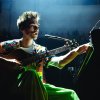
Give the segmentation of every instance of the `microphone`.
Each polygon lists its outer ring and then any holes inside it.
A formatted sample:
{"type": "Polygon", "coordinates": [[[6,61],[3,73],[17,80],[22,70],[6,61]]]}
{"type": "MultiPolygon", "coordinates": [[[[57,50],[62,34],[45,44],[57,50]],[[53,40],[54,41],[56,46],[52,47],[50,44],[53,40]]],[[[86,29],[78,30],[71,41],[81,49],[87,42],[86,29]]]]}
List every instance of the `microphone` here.
{"type": "Polygon", "coordinates": [[[69,39],[64,38],[60,37],[47,34],[45,34],[45,37],[55,39],[59,40],[70,41],[69,39]]]}

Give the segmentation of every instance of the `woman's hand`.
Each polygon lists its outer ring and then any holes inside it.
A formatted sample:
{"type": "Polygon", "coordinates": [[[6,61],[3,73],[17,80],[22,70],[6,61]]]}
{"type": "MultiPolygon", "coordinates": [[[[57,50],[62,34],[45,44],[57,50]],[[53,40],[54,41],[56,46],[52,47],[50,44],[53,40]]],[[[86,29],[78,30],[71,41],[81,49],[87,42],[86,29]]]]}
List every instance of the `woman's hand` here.
{"type": "Polygon", "coordinates": [[[89,47],[93,47],[89,44],[91,43],[85,43],[87,44],[80,45],[77,49],[77,53],[79,54],[86,53],[89,47]]]}

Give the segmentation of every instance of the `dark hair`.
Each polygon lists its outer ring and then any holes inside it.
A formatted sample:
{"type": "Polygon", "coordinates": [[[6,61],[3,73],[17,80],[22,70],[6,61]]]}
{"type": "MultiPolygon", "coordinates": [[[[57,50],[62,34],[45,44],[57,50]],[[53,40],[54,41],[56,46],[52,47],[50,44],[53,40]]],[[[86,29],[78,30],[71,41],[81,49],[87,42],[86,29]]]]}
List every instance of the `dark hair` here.
{"type": "Polygon", "coordinates": [[[30,23],[35,23],[37,20],[37,23],[40,18],[38,13],[37,12],[27,11],[25,12],[23,12],[22,15],[21,14],[17,20],[17,28],[18,26],[19,30],[22,30],[28,27],[30,23]]]}

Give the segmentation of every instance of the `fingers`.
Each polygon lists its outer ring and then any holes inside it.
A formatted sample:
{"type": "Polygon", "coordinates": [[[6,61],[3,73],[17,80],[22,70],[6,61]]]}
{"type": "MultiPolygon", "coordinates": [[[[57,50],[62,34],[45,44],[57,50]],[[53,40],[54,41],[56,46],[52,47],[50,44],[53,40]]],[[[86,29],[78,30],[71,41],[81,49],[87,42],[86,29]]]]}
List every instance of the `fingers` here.
{"type": "Polygon", "coordinates": [[[79,46],[77,51],[79,54],[86,53],[86,52],[90,46],[89,43],[87,43],[79,46]]]}

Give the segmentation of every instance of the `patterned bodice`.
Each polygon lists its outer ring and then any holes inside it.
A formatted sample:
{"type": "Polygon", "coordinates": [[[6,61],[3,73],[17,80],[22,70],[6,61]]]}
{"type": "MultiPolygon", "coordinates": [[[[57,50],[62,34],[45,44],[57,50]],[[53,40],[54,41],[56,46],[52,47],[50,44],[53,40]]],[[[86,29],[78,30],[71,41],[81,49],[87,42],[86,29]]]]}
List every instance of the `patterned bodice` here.
{"type": "MultiPolygon", "coordinates": [[[[22,39],[13,39],[15,40],[10,40],[2,42],[2,47],[8,52],[10,52],[14,50],[15,49],[19,48],[30,54],[33,54],[33,57],[36,52],[37,54],[42,52],[46,52],[46,48],[38,44],[37,44],[33,41],[32,47],[31,45],[29,48],[24,48],[20,46],[20,40],[22,39]]],[[[43,71],[44,61],[40,62],[38,65],[40,66],[36,66],[36,70],[38,73],[42,81],[43,81],[43,71]]],[[[31,66],[31,69],[33,65],[37,65],[35,64],[31,64],[28,66],[31,66]]],[[[23,66],[25,67],[27,66],[23,66]]],[[[34,61],[34,63],[35,63],[35,62],[34,61]]],[[[28,68],[26,68],[26,69],[27,69],[28,68]]]]}

